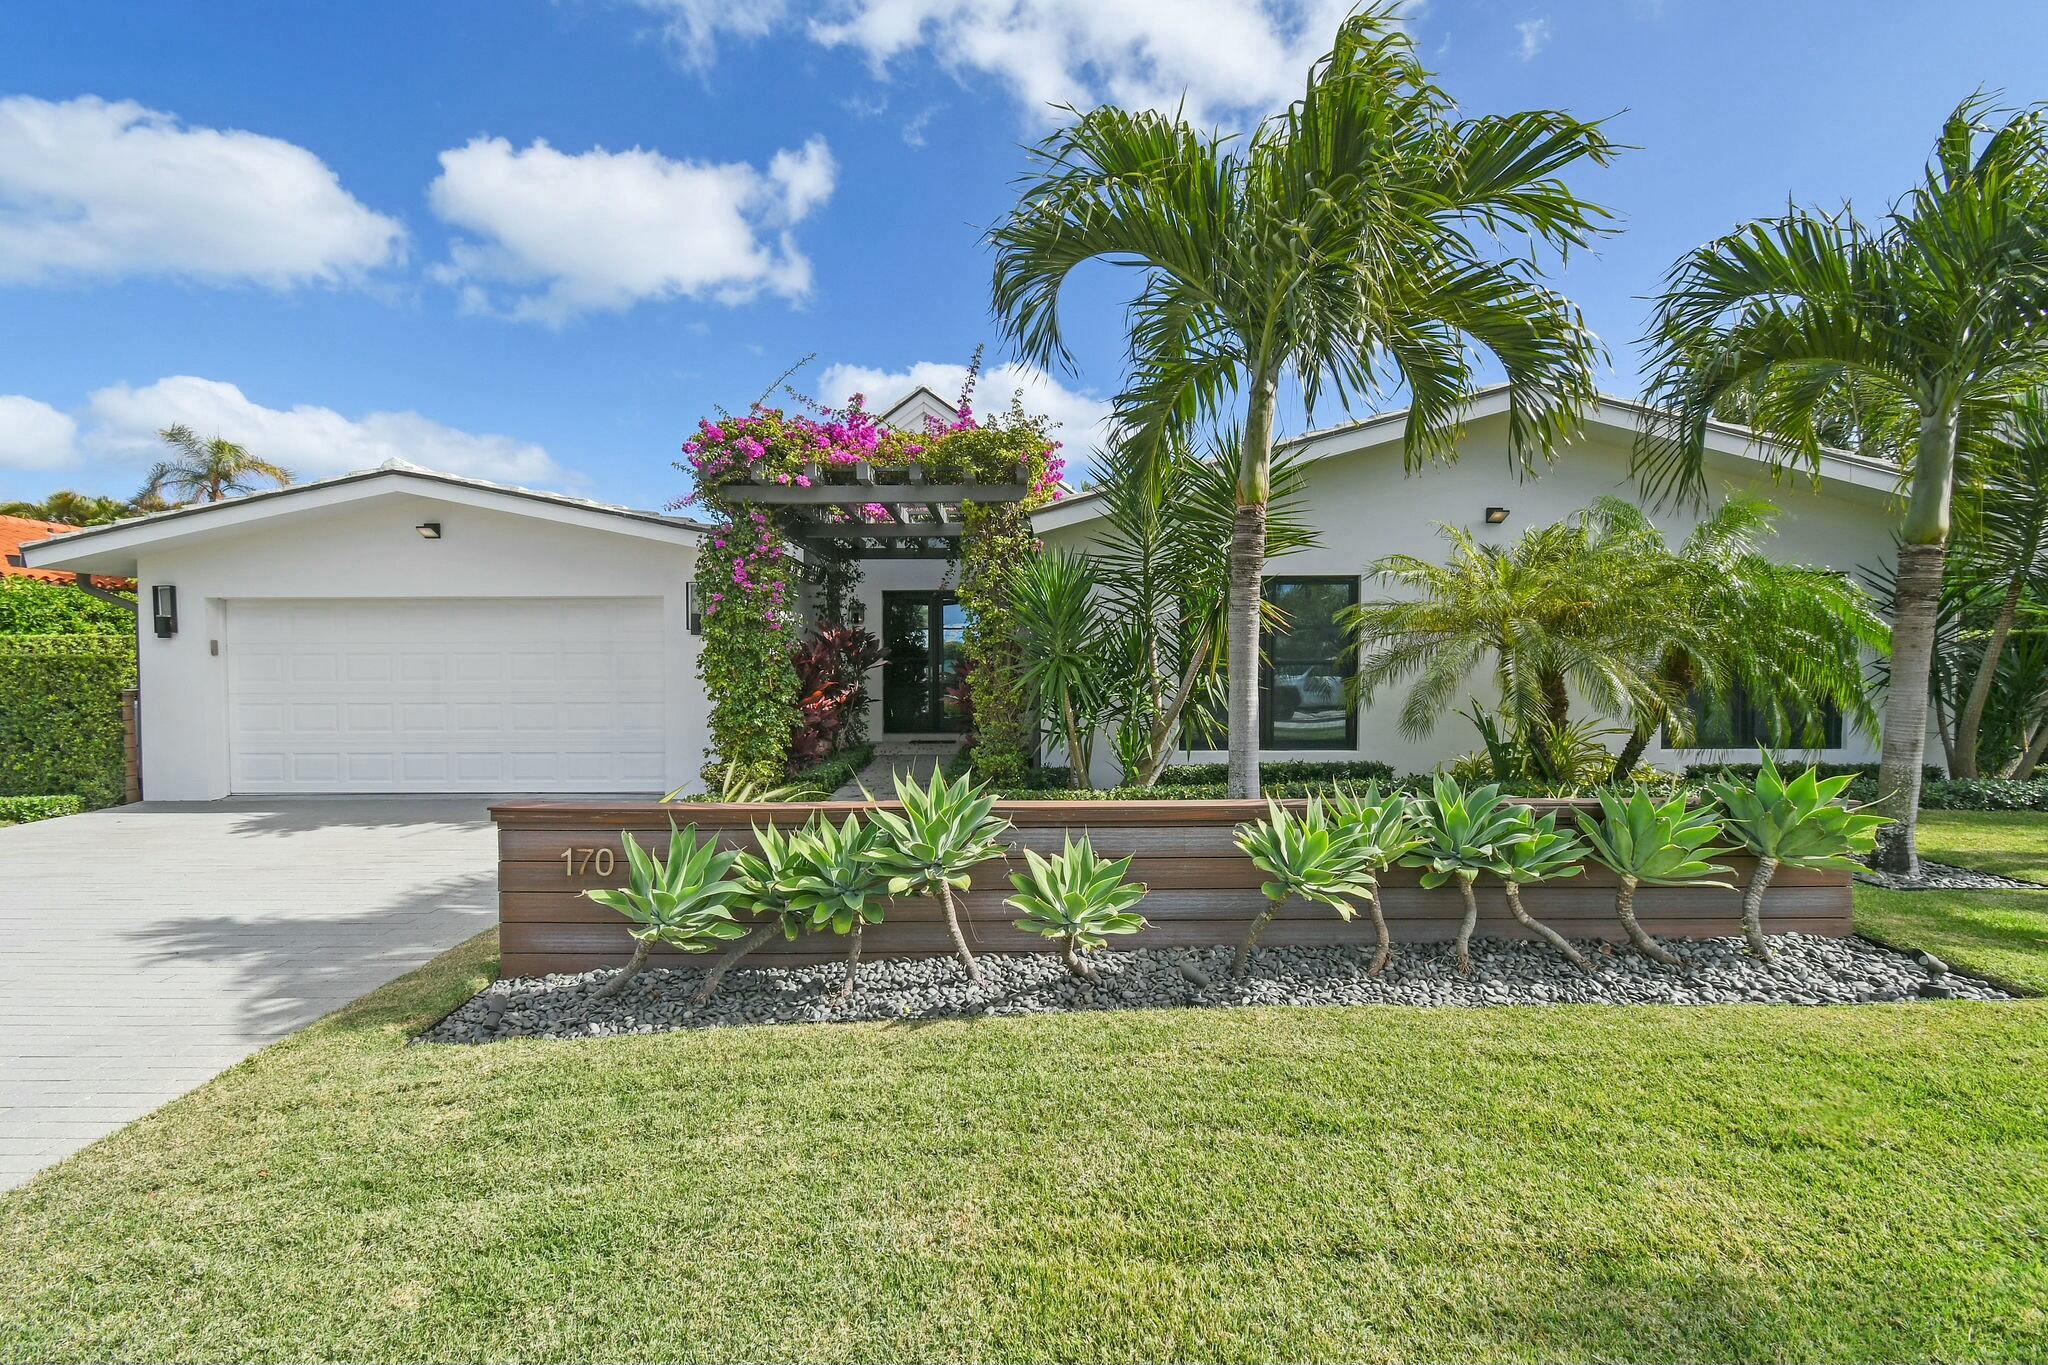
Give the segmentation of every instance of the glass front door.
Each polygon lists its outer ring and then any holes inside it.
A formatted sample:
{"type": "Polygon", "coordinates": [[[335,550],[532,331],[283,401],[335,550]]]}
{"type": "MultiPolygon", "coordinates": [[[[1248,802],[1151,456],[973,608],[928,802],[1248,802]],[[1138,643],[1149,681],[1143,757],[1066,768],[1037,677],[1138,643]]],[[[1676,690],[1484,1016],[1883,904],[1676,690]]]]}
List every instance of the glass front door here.
{"type": "Polygon", "coordinates": [[[966,612],[950,594],[939,592],[885,592],[882,596],[886,664],[883,677],[884,732],[897,734],[952,733],[965,729],[964,644],[966,612]]]}

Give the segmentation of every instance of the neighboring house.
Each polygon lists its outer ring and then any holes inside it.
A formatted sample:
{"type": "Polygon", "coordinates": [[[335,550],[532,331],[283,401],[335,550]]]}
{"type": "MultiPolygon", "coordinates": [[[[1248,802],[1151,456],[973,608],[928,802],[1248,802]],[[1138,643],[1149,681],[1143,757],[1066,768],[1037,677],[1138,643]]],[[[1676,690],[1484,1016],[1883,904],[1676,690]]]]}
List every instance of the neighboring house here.
{"type": "MultiPolygon", "coordinates": [[[[684,520],[397,465],[74,532],[24,551],[30,567],[139,578],[144,785],[154,799],[212,799],[233,793],[653,791],[695,785],[709,737],[688,590],[703,526],[684,520]]],[[[1600,494],[1632,494],[1628,461],[1644,409],[1605,399],[1551,469],[1519,478],[1507,457],[1504,390],[1477,396],[1460,462],[1403,474],[1398,412],[1292,441],[1311,462],[1305,504],[1323,545],[1273,564],[1270,590],[1285,598],[1294,626],[1270,645],[1262,712],[1266,750],[1275,757],[1368,757],[1422,771],[1478,743],[1455,715],[1419,741],[1398,734],[1396,696],[1361,711],[1345,706],[1343,682],[1352,664],[1331,616],[1372,590],[1367,565],[1385,553],[1442,554],[1434,523],[1456,523],[1498,543],[1584,507],[1600,494]]],[[[860,599],[891,660],[876,689],[871,734],[883,741],[946,735],[963,625],[946,560],[866,560],[860,599]]],[[[1799,476],[1776,481],[1748,433],[1730,426],[1710,433],[1709,483],[1763,491],[1784,509],[1777,546],[1785,557],[1850,573],[1891,556],[1891,468],[1849,455],[1827,457],[1818,484],[1799,476]]],[[[1087,548],[1099,533],[1098,497],[1083,492],[1037,514],[1046,542],[1087,548]]],[[[940,397],[920,389],[885,414],[905,430],[953,413],[940,397]]],[[[1825,751],[1830,758],[1870,759],[1875,743],[1851,728],[1825,751]]],[[[1649,761],[1672,767],[1708,754],[1651,749],[1649,761]]],[[[1675,510],[1657,519],[1680,536],[1693,518],[1675,510]]],[[[1474,676],[1472,694],[1489,702],[1490,678],[1474,676]]],[[[1746,734],[1726,736],[1734,753],[1750,747],[1746,734]]]]}

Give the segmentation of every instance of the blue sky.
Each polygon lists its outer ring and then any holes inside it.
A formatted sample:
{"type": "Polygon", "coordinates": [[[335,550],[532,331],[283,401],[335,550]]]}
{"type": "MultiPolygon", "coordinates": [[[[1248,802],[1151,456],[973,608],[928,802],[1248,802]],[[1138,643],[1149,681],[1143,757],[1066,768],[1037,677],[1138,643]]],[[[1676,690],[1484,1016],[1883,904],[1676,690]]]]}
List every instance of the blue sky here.
{"type": "MultiPolygon", "coordinates": [[[[918,376],[949,384],[978,341],[1004,362],[987,310],[989,259],[978,235],[1011,201],[1023,143],[1051,126],[1047,100],[1169,102],[1184,91],[1205,119],[1238,127],[1283,102],[1334,29],[1343,0],[830,0],[821,6],[679,0],[98,4],[85,0],[19,0],[0,9],[0,498],[40,496],[56,487],[132,493],[159,425],[178,420],[230,437],[313,478],[399,454],[424,464],[646,506],[684,491],[669,462],[697,415],[750,402],[788,363],[815,352],[797,386],[835,399],[855,384],[884,399],[918,376]]],[[[2039,0],[1426,0],[1408,17],[1424,55],[1469,112],[1550,106],[1613,119],[1614,136],[1641,149],[1579,183],[1619,213],[1624,231],[1558,275],[1613,351],[1610,391],[1634,393],[1645,296],[1680,251],[1791,198],[1877,210],[1917,175],[1941,115],[1976,86],[2003,88],[2014,102],[2048,99],[2048,21],[2039,0]]],[[[1123,274],[1102,267],[1085,276],[1069,315],[1079,373],[1022,379],[1078,446],[1119,379],[1123,274]]],[[[998,369],[991,398],[1019,378],[998,369]]]]}

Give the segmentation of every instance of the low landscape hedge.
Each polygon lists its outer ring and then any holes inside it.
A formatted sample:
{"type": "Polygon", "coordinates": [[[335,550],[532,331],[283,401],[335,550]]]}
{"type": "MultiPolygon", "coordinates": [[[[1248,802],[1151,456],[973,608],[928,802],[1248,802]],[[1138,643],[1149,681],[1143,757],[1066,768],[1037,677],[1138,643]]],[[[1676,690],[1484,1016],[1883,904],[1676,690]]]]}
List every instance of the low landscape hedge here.
{"type": "MultiPolygon", "coordinates": [[[[1063,766],[1034,768],[1021,783],[1005,789],[1005,795],[1024,800],[1027,795],[1041,799],[1214,799],[1221,796],[1228,780],[1228,764],[1207,763],[1170,766],[1162,775],[1161,782],[1152,788],[1124,787],[1092,792],[1071,788],[1071,769],[1063,766]]],[[[1350,761],[1275,761],[1260,764],[1262,788],[1325,786],[1332,782],[1364,783],[1370,781],[1391,782],[1396,774],[1390,765],[1374,760],[1350,761]]]]}
{"type": "Polygon", "coordinates": [[[137,683],[136,651],[133,636],[57,635],[0,636],[0,796],[77,796],[90,808],[116,804],[125,797],[125,757],[119,693],[137,683]]]}
{"type": "MultiPolygon", "coordinates": [[[[1936,777],[1923,783],[1920,804],[1922,809],[1956,811],[2048,811],[2048,779],[1953,779],[1936,777]]],[[[1878,798],[1879,790],[1875,778],[1860,778],[1847,789],[1846,796],[1853,801],[1872,802],[1878,798]]]]}
{"type": "Polygon", "coordinates": [[[70,795],[18,795],[14,796],[0,796],[0,826],[23,824],[46,819],[81,813],[86,807],[81,797],[70,795]]]}
{"type": "Polygon", "coordinates": [[[799,799],[824,799],[855,778],[874,758],[874,745],[865,743],[842,750],[808,769],[801,770],[789,779],[789,785],[813,794],[799,799]]]}
{"type": "MultiPolygon", "coordinates": [[[[1788,778],[1811,767],[1821,779],[1845,775],[1875,780],[1879,770],[1877,763],[1825,763],[1811,764],[1788,759],[1779,769],[1788,778]]],[[[1685,777],[1697,782],[1722,778],[1741,781],[1753,781],[1759,774],[1760,764],[1755,762],[1741,763],[1718,762],[1688,765],[1684,770],[1685,777]]],[[[1923,768],[1923,782],[1941,781],[1944,775],[1939,768],[1930,765],[1923,768]]]]}
{"type": "Polygon", "coordinates": [[[94,597],[74,586],[15,576],[0,578],[0,636],[45,635],[132,635],[136,625],[136,609],[94,597]]]}

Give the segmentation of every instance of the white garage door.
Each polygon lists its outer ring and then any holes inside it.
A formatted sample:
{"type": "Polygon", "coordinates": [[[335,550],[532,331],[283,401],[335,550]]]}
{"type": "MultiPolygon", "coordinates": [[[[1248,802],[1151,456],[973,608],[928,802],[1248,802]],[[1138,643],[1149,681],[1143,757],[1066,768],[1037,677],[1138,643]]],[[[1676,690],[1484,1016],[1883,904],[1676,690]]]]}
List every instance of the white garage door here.
{"type": "Polygon", "coordinates": [[[663,641],[659,599],[232,600],[225,608],[231,786],[236,793],[645,791],[659,788],[664,774],[663,641]]]}

